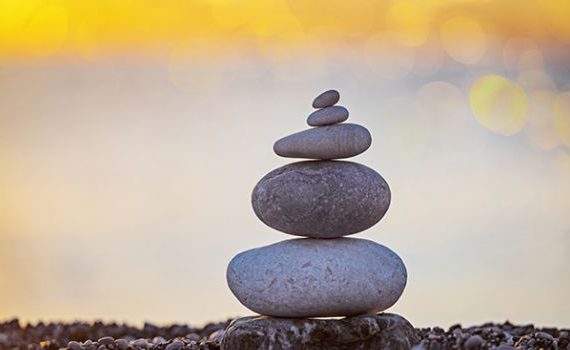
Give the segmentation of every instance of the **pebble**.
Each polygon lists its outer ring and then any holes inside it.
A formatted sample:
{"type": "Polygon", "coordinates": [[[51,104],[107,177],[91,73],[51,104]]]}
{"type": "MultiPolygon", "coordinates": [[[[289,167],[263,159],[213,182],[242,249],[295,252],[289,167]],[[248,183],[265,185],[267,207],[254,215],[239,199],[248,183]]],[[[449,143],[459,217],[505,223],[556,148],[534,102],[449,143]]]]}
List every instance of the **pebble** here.
{"type": "Polygon", "coordinates": [[[224,330],[218,330],[209,335],[208,340],[214,342],[221,342],[224,336],[225,332],[224,330]]]}
{"type": "Polygon", "coordinates": [[[143,338],[139,338],[133,342],[133,345],[137,347],[147,348],[148,346],[148,342],[143,338]]]}
{"type": "Polygon", "coordinates": [[[179,350],[183,348],[185,344],[181,341],[182,340],[176,339],[173,341],[165,347],[165,350],[179,350]]]}
{"type": "Polygon", "coordinates": [[[127,340],[122,338],[120,339],[116,339],[115,342],[116,347],[121,350],[125,350],[128,348],[129,344],[127,340]]]}
{"type": "Polygon", "coordinates": [[[166,339],[162,338],[164,337],[157,336],[152,339],[152,343],[155,344],[161,344],[166,342],[166,339]]]}
{"type": "Polygon", "coordinates": [[[69,349],[74,350],[82,350],[83,348],[81,344],[79,342],[75,341],[70,341],[67,346],[69,349]]]}
{"type": "Polygon", "coordinates": [[[341,106],[330,106],[316,111],[310,114],[307,119],[307,124],[311,126],[322,126],[335,124],[343,122],[348,119],[349,115],[348,111],[345,107],[341,106]]]}
{"type": "Polygon", "coordinates": [[[262,222],[275,229],[293,235],[317,238],[333,238],[353,234],[368,229],[381,220],[390,206],[391,193],[388,185],[382,177],[374,170],[358,163],[342,161],[305,161],[285,165],[270,172],[259,181],[252,193],[252,205],[255,213],[262,222]]]}
{"type": "Polygon", "coordinates": [[[273,147],[275,153],[280,156],[292,158],[323,159],[321,160],[349,158],[362,153],[370,147],[372,140],[371,136],[368,130],[362,126],[355,124],[343,123],[332,125],[309,129],[292,134],[281,139],[276,142],[273,147]]]}
{"type": "Polygon", "coordinates": [[[107,336],[99,339],[98,342],[101,345],[110,345],[114,343],[114,338],[109,336],[107,336]]]}
{"type": "Polygon", "coordinates": [[[334,90],[327,90],[316,97],[313,101],[312,106],[315,108],[322,108],[334,105],[335,104],[339,101],[340,97],[340,95],[338,91],[334,90]]]}
{"type": "Polygon", "coordinates": [[[484,340],[481,336],[477,335],[472,335],[466,340],[464,344],[464,348],[467,350],[475,350],[480,349],[484,342],[484,340]]]}
{"type": "Polygon", "coordinates": [[[87,340],[83,343],[82,347],[83,349],[88,350],[96,350],[97,348],[95,344],[92,340],[87,340]]]}
{"type": "Polygon", "coordinates": [[[550,342],[554,341],[554,340],[553,336],[545,332],[540,331],[535,334],[535,335],[537,338],[546,340],[550,342]]]}
{"type": "Polygon", "coordinates": [[[283,241],[275,244],[242,252],[232,259],[227,270],[227,282],[232,292],[244,306],[259,314],[278,317],[326,317],[355,315],[382,311],[393,305],[400,297],[406,284],[407,276],[406,268],[398,255],[388,248],[369,240],[352,238],[324,239],[303,238],[283,241]]]}
{"type": "Polygon", "coordinates": [[[185,337],[190,340],[193,341],[199,341],[201,339],[200,335],[199,335],[195,333],[190,333],[185,336],[185,337]]]}

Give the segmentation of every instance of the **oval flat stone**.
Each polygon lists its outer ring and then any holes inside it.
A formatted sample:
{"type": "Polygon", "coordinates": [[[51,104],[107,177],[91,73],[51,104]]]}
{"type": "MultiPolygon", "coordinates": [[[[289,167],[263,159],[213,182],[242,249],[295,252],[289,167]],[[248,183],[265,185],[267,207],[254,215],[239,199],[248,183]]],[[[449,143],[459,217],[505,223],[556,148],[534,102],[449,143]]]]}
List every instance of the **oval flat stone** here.
{"type": "Polygon", "coordinates": [[[348,119],[349,113],[345,107],[341,106],[331,106],[318,110],[314,112],[309,115],[307,121],[308,125],[313,126],[320,126],[336,124],[344,121],[348,119]]]}
{"type": "Polygon", "coordinates": [[[275,244],[242,252],[233,258],[227,269],[227,282],[232,292],[245,307],[263,315],[279,317],[325,317],[354,315],[385,310],[394,304],[400,297],[405,287],[407,279],[407,271],[401,259],[387,247],[365,239],[341,238],[328,240],[304,238],[283,241],[275,244]]]}
{"type": "Polygon", "coordinates": [[[339,101],[340,97],[340,95],[338,91],[334,90],[327,90],[316,97],[313,101],[312,106],[315,108],[322,108],[334,105],[335,104],[339,101]]]}
{"type": "Polygon", "coordinates": [[[356,124],[344,123],[304,130],[285,137],[277,141],[273,147],[275,153],[280,156],[291,158],[324,159],[339,159],[353,157],[367,150],[370,146],[372,141],[371,136],[368,130],[362,126],[356,124]]]}
{"type": "Polygon", "coordinates": [[[252,192],[252,206],[259,219],[272,228],[293,235],[321,238],[333,238],[356,233],[371,227],[383,217],[390,205],[391,194],[388,184],[376,171],[361,164],[343,161],[305,161],[285,165],[270,172],[259,181],[252,192]]]}

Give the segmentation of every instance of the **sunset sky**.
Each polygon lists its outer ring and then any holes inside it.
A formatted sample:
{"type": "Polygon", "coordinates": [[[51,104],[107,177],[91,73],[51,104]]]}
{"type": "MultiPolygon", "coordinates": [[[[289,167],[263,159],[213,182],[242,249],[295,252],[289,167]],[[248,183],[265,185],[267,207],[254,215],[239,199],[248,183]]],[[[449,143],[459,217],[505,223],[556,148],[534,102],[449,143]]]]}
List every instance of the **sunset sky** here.
{"type": "Polygon", "coordinates": [[[374,140],[369,151],[353,159],[379,171],[392,188],[392,205],[382,222],[357,236],[383,243],[399,254],[408,268],[409,282],[400,301],[389,311],[400,313],[417,326],[445,326],[507,320],[570,327],[570,33],[570,0],[535,0],[298,1],[0,0],[0,320],[18,316],[25,321],[91,319],[165,323],[182,322],[197,324],[250,314],[231,294],[225,283],[225,268],[232,257],[240,251],[291,238],[262,224],[251,210],[250,195],[255,183],[271,170],[291,161],[272,154],[272,144],[280,137],[305,128],[313,97],[325,89],[337,88],[353,122],[367,126],[374,140]]]}

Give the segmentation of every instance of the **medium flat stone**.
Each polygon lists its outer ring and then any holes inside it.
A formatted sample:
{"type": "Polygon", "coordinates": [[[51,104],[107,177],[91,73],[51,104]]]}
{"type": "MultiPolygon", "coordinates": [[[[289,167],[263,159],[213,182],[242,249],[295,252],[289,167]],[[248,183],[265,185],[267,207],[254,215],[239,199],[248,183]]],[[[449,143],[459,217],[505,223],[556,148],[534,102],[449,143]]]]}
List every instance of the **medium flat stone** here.
{"type": "Polygon", "coordinates": [[[352,238],[322,239],[300,238],[285,241],[259,248],[249,250],[236,255],[229,264],[226,277],[230,290],[245,307],[259,314],[277,317],[318,317],[347,316],[382,311],[393,305],[400,297],[405,287],[407,279],[406,269],[400,257],[389,248],[369,240],[352,238]]]}
{"type": "Polygon", "coordinates": [[[409,350],[414,345],[419,343],[420,339],[414,327],[404,318],[396,314],[382,313],[380,314],[369,314],[346,318],[338,320],[334,319],[325,320],[313,319],[292,319],[261,317],[246,317],[234,320],[227,328],[221,346],[221,350],[248,350],[252,349],[263,350],[288,350],[293,349],[322,350],[409,350]]]}
{"type": "Polygon", "coordinates": [[[334,105],[335,104],[339,101],[340,97],[340,95],[338,91],[334,90],[327,90],[316,97],[313,101],[312,106],[315,108],[322,108],[334,105]]]}
{"type": "Polygon", "coordinates": [[[344,123],[304,130],[285,137],[277,141],[273,147],[275,153],[280,156],[291,158],[324,159],[339,159],[352,157],[364,152],[370,147],[372,140],[370,133],[365,127],[356,124],[344,123]]]}
{"type": "Polygon", "coordinates": [[[252,192],[252,205],[255,213],[262,222],[275,229],[293,235],[320,238],[335,238],[360,232],[373,226],[384,216],[389,207],[391,198],[390,188],[383,178],[374,170],[358,163],[343,161],[304,161],[285,165],[270,172],[259,181],[252,192]]]}
{"type": "Polygon", "coordinates": [[[332,106],[317,110],[309,115],[307,121],[308,125],[313,126],[322,126],[335,124],[340,123],[348,119],[349,115],[348,111],[345,107],[341,106],[332,106]]]}

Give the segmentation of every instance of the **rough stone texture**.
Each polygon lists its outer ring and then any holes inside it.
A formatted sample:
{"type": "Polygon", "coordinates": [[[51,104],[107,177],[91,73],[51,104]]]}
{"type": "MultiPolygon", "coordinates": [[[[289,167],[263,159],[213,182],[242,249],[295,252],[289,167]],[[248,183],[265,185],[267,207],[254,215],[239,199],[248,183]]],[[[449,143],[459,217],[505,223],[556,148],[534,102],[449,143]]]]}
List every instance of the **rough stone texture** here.
{"type": "Polygon", "coordinates": [[[407,350],[419,342],[419,338],[411,324],[402,317],[394,314],[377,314],[363,315],[337,320],[295,319],[282,319],[262,317],[248,317],[234,320],[227,329],[221,346],[221,350],[250,350],[254,349],[265,350],[284,350],[289,349],[322,350],[362,350],[366,349],[383,350],[407,350]]]}
{"type": "Polygon", "coordinates": [[[368,130],[362,126],[356,124],[344,123],[304,130],[285,137],[277,141],[273,147],[275,153],[279,156],[291,158],[324,159],[339,159],[353,157],[365,151],[370,147],[372,140],[371,136],[368,130]]]}
{"type": "Polygon", "coordinates": [[[349,115],[348,111],[345,107],[341,106],[330,106],[316,111],[310,114],[307,119],[307,124],[311,126],[322,126],[335,124],[340,123],[348,119],[349,115]]]}
{"type": "Polygon", "coordinates": [[[335,104],[339,101],[340,97],[340,95],[338,91],[334,90],[327,90],[316,97],[311,105],[315,108],[322,108],[334,105],[335,104]]]}
{"type": "Polygon", "coordinates": [[[382,311],[393,305],[400,297],[405,287],[407,279],[406,268],[398,255],[386,247],[369,240],[352,238],[322,239],[303,238],[283,241],[275,244],[242,252],[233,258],[227,269],[227,282],[232,292],[243,305],[255,312],[263,315],[279,317],[314,317],[347,316],[382,311]]]}
{"type": "Polygon", "coordinates": [[[381,219],[389,208],[391,196],[389,186],[381,176],[374,170],[358,163],[342,161],[305,161],[286,165],[272,171],[262,178],[255,187],[252,194],[252,206],[257,216],[268,226],[288,234],[319,238],[333,238],[356,233],[371,227],[381,219]]]}

